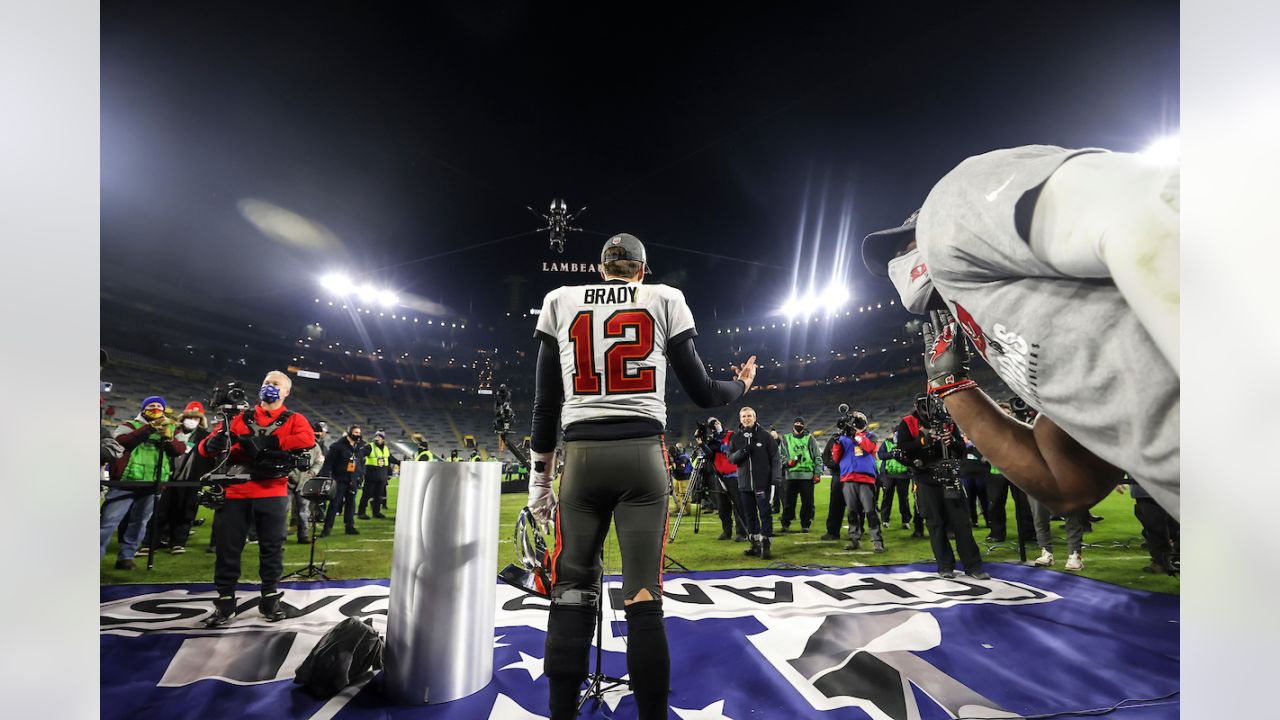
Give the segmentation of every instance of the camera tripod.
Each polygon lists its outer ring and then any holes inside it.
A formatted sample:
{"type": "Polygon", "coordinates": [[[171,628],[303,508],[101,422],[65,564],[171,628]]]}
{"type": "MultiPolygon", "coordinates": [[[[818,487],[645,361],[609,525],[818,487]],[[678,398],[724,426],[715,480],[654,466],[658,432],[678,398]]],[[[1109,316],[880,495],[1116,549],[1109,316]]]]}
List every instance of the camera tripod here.
{"type": "Polygon", "coordinates": [[[314,503],[309,517],[310,533],[310,547],[308,564],[300,569],[284,575],[282,579],[296,577],[306,579],[318,578],[324,580],[331,579],[324,573],[325,560],[318,567],[314,562],[318,536],[317,527],[320,516],[324,515],[327,508],[327,502],[323,500],[303,500],[299,494],[296,499],[300,502],[306,501],[314,503]]]}
{"type": "Polygon", "coordinates": [[[587,675],[588,684],[579,700],[577,708],[579,715],[588,700],[594,700],[597,706],[603,701],[604,697],[609,691],[622,686],[630,688],[631,683],[627,680],[610,676],[604,673],[602,664],[603,644],[603,608],[604,594],[606,590],[603,579],[603,561],[600,576],[600,590],[597,594],[595,607],[596,611],[596,631],[594,661],[594,670],[587,675]]]}

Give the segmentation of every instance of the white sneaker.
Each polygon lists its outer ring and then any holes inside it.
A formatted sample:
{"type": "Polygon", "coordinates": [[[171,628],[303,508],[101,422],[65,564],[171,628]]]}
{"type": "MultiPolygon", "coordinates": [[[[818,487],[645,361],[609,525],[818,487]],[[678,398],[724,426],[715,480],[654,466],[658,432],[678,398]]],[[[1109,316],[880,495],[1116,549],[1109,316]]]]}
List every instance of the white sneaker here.
{"type": "Polygon", "coordinates": [[[1075,571],[1083,569],[1083,562],[1080,553],[1071,553],[1068,558],[1064,567],[1067,570],[1075,571]]]}
{"type": "Polygon", "coordinates": [[[1035,566],[1046,567],[1054,565],[1054,557],[1052,552],[1042,549],[1042,554],[1031,563],[1035,566]]]}

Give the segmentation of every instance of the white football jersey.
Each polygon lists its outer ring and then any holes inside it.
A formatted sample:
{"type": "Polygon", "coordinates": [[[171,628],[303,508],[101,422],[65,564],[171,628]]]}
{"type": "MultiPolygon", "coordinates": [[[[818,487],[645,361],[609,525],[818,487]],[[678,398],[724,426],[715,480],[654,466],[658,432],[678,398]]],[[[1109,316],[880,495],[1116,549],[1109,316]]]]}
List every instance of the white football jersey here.
{"type": "Polygon", "coordinates": [[[693,317],[681,291],[666,285],[631,283],[615,280],[592,285],[560,287],[546,295],[538,320],[536,336],[554,339],[558,347],[564,392],[562,423],[564,427],[580,421],[608,418],[651,418],[666,426],[665,383],[667,372],[666,348],[673,341],[696,335],[693,317]]]}

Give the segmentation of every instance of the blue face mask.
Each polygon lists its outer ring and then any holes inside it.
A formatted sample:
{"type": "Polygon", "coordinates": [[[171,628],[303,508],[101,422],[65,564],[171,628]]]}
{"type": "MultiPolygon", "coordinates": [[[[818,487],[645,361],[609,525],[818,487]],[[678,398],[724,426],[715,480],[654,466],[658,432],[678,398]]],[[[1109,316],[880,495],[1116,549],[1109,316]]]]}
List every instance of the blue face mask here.
{"type": "Polygon", "coordinates": [[[281,397],[280,387],[268,384],[261,387],[259,394],[260,399],[267,403],[273,403],[279,401],[281,397]]]}

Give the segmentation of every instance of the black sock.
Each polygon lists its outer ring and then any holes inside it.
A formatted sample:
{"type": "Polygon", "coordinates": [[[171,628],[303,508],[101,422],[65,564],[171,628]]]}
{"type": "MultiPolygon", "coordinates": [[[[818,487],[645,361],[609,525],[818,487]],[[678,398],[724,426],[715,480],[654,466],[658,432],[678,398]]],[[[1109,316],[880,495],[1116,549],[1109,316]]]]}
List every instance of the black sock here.
{"type": "Polygon", "coordinates": [[[640,720],[663,719],[668,717],[668,699],[670,675],[670,661],[661,600],[648,600],[625,606],[627,622],[627,661],[630,680],[640,720]]]}
{"type": "Polygon", "coordinates": [[[595,606],[553,603],[549,612],[547,637],[545,649],[544,670],[550,686],[549,708],[551,720],[570,720],[577,715],[578,695],[587,676],[589,652],[595,624],[595,606]]]}

